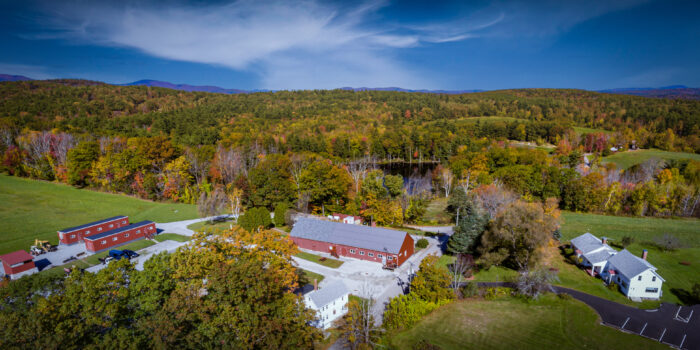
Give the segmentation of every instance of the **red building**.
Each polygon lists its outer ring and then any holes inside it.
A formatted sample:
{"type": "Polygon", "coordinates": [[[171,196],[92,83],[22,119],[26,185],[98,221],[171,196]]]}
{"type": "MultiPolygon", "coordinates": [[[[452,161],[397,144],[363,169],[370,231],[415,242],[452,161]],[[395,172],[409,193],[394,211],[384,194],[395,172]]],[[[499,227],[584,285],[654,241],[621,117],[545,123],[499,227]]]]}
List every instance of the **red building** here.
{"type": "Polygon", "coordinates": [[[382,228],[372,227],[305,218],[300,218],[294,225],[290,235],[295,244],[300,248],[327,253],[337,257],[342,256],[381,263],[386,266],[395,263],[399,266],[405,262],[414,252],[414,240],[406,232],[382,228]]]}
{"type": "Polygon", "coordinates": [[[143,221],[141,222],[132,224],[108,231],[90,236],[84,237],[85,246],[87,251],[91,253],[96,253],[138,240],[145,238],[149,238],[156,234],[156,229],[154,221],[143,221]]]}
{"type": "Polygon", "coordinates": [[[33,256],[23,250],[19,250],[11,253],[0,256],[5,274],[10,276],[11,279],[16,279],[22,276],[38,272],[38,271],[33,260],[33,256]]]}
{"type": "Polygon", "coordinates": [[[116,216],[111,218],[110,218],[82,225],[61,230],[58,231],[59,242],[62,244],[74,244],[83,241],[84,237],[101,233],[125,226],[129,225],[129,220],[127,216],[116,216]]]}

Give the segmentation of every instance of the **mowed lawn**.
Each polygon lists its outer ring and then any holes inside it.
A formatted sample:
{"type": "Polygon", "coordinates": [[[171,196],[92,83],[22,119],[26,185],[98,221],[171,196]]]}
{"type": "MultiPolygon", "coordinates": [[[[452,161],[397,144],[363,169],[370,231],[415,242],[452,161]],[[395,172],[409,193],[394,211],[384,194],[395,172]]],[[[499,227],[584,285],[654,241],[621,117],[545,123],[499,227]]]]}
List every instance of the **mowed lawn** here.
{"type": "Polygon", "coordinates": [[[676,159],[692,159],[700,162],[700,154],[679,152],[670,152],[654,149],[643,149],[633,151],[619,152],[603,158],[601,163],[615,163],[618,169],[626,169],[634,165],[642,163],[645,161],[653,158],[667,160],[676,159]]]}
{"type": "Polygon", "coordinates": [[[444,197],[444,192],[438,192],[439,197],[432,200],[428,205],[422,219],[425,223],[432,224],[448,224],[452,223],[452,218],[446,210],[448,198],[444,197]]]}
{"type": "Polygon", "coordinates": [[[152,202],[125,196],[78,189],[66,185],[9,176],[0,174],[0,254],[22,249],[28,250],[36,238],[49,241],[57,245],[58,239],[56,231],[62,229],[117,215],[128,215],[131,222],[146,220],[161,222],[179,221],[198,217],[195,205],[152,202]]]}
{"type": "MultiPolygon", "coordinates": [[[[678,303],[683,302],[676,295],[684,290],[689,291],[694,283],[700,282],[700,220],[694,219],[675,219],[632,217],[623,217],[563,212],[562,241],[567,241],[586,232],[590,232],[598,237],[607,237],[613,245],[627,235],[634,238],[635,242],[626,248],[635,255],[641,255],[643,249],[649,250],[648,261],[656,267],[659,273],[666,281],[663,285],[663,301],[678,303]],[[658,249],[653,243],[653,238],[667,233],[674,235],[682,241],[684,248],[669,252],[658,249]],[[690,265],[680,264],[687,261],[690,265]]],[[[578,276],[572,275],[569,283],[561,283],[583,291],[589,291],[581,285],[590,283],[579,280],[578,276]]],[[[591,278],[600,288],[602,281],[591,278]]],[[[565,279],[566,275],[562,274],[561,278],[565,279]]]]}
{"type": "Polygon", "coordinates": [[[439,308],[424,318],[412,328],[399,333],[389,338],[393,347],[399,349],[410,349],[421,340],[425,340],[445,350],[454,349],[669,349],[667,346],[643,337],[622,332],[600,324],[599,316],[586,305],[578,301],[570,299],[562,299],[550,294],[537,301],[525,301],[521,299],[509,297],[490,301],[484,300],[468,300],[456,302],[439,308]]]}

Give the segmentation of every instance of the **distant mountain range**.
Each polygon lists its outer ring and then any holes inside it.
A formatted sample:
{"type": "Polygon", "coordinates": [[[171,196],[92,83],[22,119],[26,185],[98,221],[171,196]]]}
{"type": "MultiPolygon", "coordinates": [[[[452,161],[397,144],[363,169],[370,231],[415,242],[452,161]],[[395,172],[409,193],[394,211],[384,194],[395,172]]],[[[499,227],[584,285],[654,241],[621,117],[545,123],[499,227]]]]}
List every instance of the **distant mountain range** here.
{"type": "MultiPolygon", "coordinates": [[[[657,98],[682,99],[700,100],[700,88],[692,88],[681,85],[675,85],[666,87],[652,88],[623,88],[600,90],[596,92],[615,94],[633,95],[637,96],[657,98]]],[[[192,91],[231,94],[263,92],[274,91],[276,90],[254,90],[228,89],[216,86],[204,86],[184,84],[176,84],[164,81],[150,80],[140,80],[130,83],[113,85],[132,86],[148,86],[165,88],[192,92],[192,91]]],[[[342,87],[341,90],[362,91],[388,91],[451,94],[473,93],[486,91],[488,90],[433,90],[421,89],[417,90],[394,87],[373,88],[365,87],[354,88],[352,87],[342,87]]],[[[19,75],[14,75],[0,74],[0,82],[7,81],[27,81],[34,79],[19,75]]]]}

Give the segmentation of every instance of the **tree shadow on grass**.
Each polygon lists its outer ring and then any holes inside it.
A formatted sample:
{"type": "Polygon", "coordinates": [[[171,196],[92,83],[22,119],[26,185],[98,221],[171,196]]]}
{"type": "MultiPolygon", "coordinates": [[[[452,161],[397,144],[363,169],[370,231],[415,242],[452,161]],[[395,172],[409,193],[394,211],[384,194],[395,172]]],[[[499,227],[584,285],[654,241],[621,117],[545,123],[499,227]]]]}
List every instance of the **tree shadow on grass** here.
{"type": "Polygon", "coordinates": [[[691,292],[684,289],[676,288],[671,288],[670,290],[672,294],[674,294],[683,304],[688,305],[693,305],[700,304],[700,299],[697,295],[693,295],[691,292]]]}

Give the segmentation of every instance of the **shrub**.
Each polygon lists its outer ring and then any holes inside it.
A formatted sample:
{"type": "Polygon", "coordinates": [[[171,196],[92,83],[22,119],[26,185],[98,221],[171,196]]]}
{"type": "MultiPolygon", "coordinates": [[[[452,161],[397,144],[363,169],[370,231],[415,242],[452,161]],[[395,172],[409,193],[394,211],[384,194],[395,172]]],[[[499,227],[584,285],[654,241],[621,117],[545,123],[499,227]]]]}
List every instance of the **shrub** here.
{"type": "Polygon", "coordinates": [[[427,239],[423,238],[420,238],[416,243],[416,247],[417,247],[422,249],[428,247],[429,243],[427,239]]]}
{"type": "Polygon", "coordinates": [[[558,294],[559,299],[566,300],[573,300],[573,298],[570,294],[566,293],[562,293],[558,294]]]}
{"type": "Polygon", "coordinates": [[[276,227],[280,227],[285,225],[285,215],[289,207],[288,204],[284,203],[278,203],[275,208],[274,213],[274,223],[276,227]]]}
{"type": "Polygon", "coordinates": [[[513,294],[513,292],[512,288],[500,287],[491,287],[493,288],[488,288],[485,293],[484,298],[488,300],[492,300],[509,296],[513,294]]]}
{"type": "Polygon", "coordinates": [[[616,283],[612,282],[607,285],[608,290],[617,291],[619,290],[619,286],[616,283]]]}
{"type": "Polygon", "coordinates": [[[388,330],[396,330],[402,328],[409,328],[419,321],[421,318],[437,308],[450,302],[449,300],[440,301],[436,303],[423,300],[412,293],[406,295],[402,295],[392,298],[384,313],[383,322],[384,327],[388,330]]]}
{"type": "Polygon", "coordinates": [[[561,228],[556,228],[558,229],[554,230],[552,235],[555,240],[560,241],[562,237],[562,235],[560,229],[561,228]]]}
{"type": "Polygon", "coordinates": [[[442,349],[438,346],[429,342],[424,339],[417,343],[412,346],[412,350],[439,350],[442,349]]]}
{"type": "Polygon", "coordinates": [[[463,297],[466,298],[472,297],[478,295],[479,291],[478,284],[475,282],[468,282],[467,284],[463,285],[460,289],[460,291],[463,297]]]}

